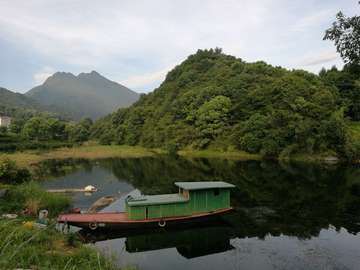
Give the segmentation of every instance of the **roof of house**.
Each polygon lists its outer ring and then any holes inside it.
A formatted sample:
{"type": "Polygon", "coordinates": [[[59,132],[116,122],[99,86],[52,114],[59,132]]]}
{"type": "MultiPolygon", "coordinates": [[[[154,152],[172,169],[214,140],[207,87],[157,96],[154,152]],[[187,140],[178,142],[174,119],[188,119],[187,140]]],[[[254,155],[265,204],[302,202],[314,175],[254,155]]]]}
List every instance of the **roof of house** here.
{"type": "Polygon", "coordinates": [[[9,118],[10,118],[12,117],[4,116],[0,116],[0,118],[4,119],[9,118]]]}
{"type": "Polygon", "coordinates": [[[225,182],[219,181],[215,181],[213,182],[175,182],[175,185],[181,188],[188,190],[210,189],[217,188],[233,188],[236,186],[225,182]]]}

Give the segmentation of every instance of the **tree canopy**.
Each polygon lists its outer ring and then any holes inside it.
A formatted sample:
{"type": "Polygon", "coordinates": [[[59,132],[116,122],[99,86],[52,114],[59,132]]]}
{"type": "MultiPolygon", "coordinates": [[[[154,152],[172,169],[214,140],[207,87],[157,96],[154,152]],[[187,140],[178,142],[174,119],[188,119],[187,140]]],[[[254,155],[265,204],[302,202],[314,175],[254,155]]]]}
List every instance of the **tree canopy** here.
{"type": "Polygon", "coordinates": [[[337,51],[341,56],[345,64],[354,72],[359,73],[360,71],[360,16],[346,17],[341,11],[336,14],[337,21],[333,22],[332,27],[326,30],[323,39],[328,40],[334,41],[337,51]]]}

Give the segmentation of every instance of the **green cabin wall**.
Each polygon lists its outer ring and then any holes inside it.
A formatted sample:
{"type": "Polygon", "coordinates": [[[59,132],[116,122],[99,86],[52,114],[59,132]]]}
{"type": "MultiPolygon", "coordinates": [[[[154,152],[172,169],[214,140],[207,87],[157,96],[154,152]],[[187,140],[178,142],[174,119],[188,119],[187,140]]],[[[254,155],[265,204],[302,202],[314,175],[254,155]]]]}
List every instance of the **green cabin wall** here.
{"type": "Polygon", "coordinates": [[[230,195],[229,189],[220,189],[220,194],[217,196],[214,195],[214,189],[206,189],[204,190],[189,190],[189,197],[190,201],[189,204],[190,210],[190,214],[196,214],[206,212],[210,212],[223,209],[230,207],[230,198],[229,193],[230,195]]]}
{"type": "Polygon", "coordinates": [[[189,203],[163,204],[144,206],[130,206],[126,203],[126,213],[130,220],[153,219],[170,217],[185,216],[224,209],[230,207],[230,189],[220,189],[220,194],[217,196],[214,195],[214,189],[205,189],[201,190],[189,190],[189,203]],[[146,207],[148,207],[148,215],[146,218],[146,207]]]}

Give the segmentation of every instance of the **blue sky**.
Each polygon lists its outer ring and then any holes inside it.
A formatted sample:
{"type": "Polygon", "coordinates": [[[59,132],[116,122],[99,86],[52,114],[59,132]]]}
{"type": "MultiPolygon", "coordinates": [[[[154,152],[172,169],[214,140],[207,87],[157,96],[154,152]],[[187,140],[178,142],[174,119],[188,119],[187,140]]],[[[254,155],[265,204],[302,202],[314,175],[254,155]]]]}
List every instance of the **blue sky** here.
{"type": "Polygon", "coordinates": [[[41,84],[56,71],[70,72],[76,75],[83,72],[88,73],[94,70],[109,79],[140,93],[151,92],[160,85],[169,71],[199,49],[222,48],[224,53],[234,56],[248,62],[264,61],[274,66],[280,66],[287,69],[303,69],[317,74],[322,67],[330,68],[334,65],[342,69],[343,63],[332,42],[322,40],[325,32],[335,20],[336,12],[341,11],[347,16],[360,15],[360,7],[357,0],[218,0],[154,0],[150,1],[142,0],[63,0],[59,1],[51,0],[0,0],[0,86],[14,92],[24,93],[41,84]]]}

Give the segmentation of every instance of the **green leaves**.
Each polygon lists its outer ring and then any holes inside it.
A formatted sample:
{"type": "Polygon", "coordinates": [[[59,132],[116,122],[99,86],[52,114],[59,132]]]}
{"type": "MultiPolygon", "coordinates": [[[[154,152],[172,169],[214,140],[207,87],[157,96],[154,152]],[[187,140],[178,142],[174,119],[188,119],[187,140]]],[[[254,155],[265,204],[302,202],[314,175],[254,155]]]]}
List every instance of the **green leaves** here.
{"type": "Polygon", "coordinates": [[[223,128],[227,125],[229,110],[231,106],[231,101],[229,98],[222,96],[218,96],[203,104],[199,109],[196,114],[195,126],[197,127],[197,130],[200,137],[205,137],[214,139],[214,136],[221,134],[224,130],[223,128]]]}
{"type": "Polygon", "coordinates": [[[332,27],[326,30],[324,35],[323,40],[329,40],[334,41],[335,46],[337,51],[341,56],[344,62],[347,66],[351,67],[354,72],[360,72],[360,16],[346,17],[341,11],[336,14],[337,21],[333,22],[332,27]]]}

